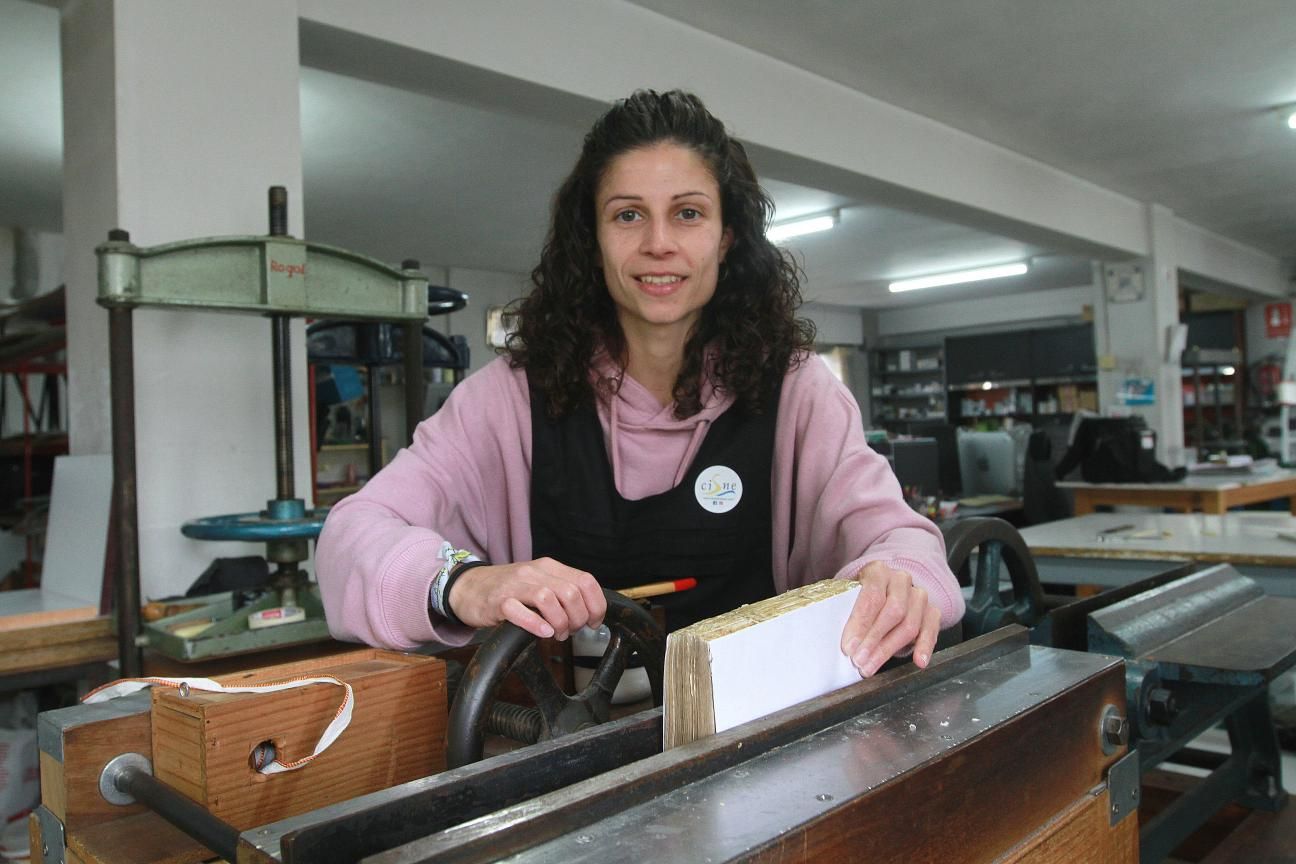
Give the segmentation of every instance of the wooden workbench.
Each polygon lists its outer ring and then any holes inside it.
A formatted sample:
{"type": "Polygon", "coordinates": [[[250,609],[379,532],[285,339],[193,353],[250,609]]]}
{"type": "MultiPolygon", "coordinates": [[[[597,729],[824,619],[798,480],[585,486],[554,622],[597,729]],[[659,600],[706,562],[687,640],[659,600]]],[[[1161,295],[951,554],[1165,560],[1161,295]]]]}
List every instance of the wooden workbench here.
{"type": "Polygon", "coordinates": [[[1296,538],[1296,519],[1287,513],[1241,511],[1222,514],[1095,513],[1024,528],[1021,533],[1045,583],[1068,584],[1122,585],[1188,562],[1233,564],[1240,572],[1259,581],[1269,595],[1296,596],[1296,538]]]}
{"type": "Polygon", "coordinates": [[[114,621],[106,615],[87,619],[0,629],[0,691],[27,688],[67,680],[87,679],[96,683],[108,679],[106,662],[117,658],[118,650],[114,621]]]}
{"type": "Polygon", "coordinates": [[[1162,507],[1187,513],[1196,511],[1215,514],[1223,513],[1233,507],[1285,498],[1289,500],[1289,511],[1296,515],[1296,471],[1279,470],[1266,473],[1189,475],[1181,481],[1170,483],[1090,483],[1075,481],[1059,481],[1056,486],[1074,493],[1074,511],[1077,516],[1093,513],[1100,506],[1131,505],[1162,507]]]}

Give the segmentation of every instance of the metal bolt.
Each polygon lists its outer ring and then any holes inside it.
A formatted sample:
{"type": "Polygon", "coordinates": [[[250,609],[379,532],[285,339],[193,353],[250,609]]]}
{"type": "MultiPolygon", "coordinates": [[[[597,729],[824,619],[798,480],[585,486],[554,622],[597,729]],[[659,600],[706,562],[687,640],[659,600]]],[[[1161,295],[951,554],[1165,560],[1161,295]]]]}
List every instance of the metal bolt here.
{"type": "Polygon", "coordinates": [[[1102,730],[1104,741],[1113,747],[1123,746],[1128,742],[1129,730],[1129,724],[1127,718],[1117,713],[1115,708],[1109,707],[1103,718],[1102,730]]]}
{"type": "Polygon", "coordinates": [[[1172,691],[1162,687],[1150,689],[1148,705],[1148,717],[1154,723],[1160,725],[1169,725],[1179,712],[1176,700],[1172,691]]]}
{"type": "Polygon", "coordinates": [[[269,235],[274,236],[288,236],[287,220],[288,195],[286,187],[281,186],[272,186],[269,190],[269,235]]]}

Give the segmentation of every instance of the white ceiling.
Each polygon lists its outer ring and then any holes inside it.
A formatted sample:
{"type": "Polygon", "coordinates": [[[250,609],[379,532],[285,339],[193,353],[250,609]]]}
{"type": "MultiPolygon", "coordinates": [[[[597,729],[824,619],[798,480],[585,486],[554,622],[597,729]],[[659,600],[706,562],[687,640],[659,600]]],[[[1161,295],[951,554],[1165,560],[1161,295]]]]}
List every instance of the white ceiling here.
{"type": "Polygon", "coordinates": [[[629,0],[634,3],[944,123],[1138,199],[1162,203],[1187,220],[1280,257],[1296,255],[1296,136],[1286,129],[1274,109],[1296,106],[1296,4],[1291,0],[1090,0],[1078,3],[1042,0],[800,0],[629,0]]]}
{"type": "MultiPolygon", "coordinates": [[[[1035,0],[917,3],[901,0],[785,3],[771,0],[635,0],[640,4],[1142,200],[1158,201],[1201,226],[1281,257],[1296,249],[1296,138],[1281,127],[1271,109],[1296,100],[1296,4],[1281,0],[1088,0],[1083,4],[1039,3],[1035,0]]],[[[542,243],[550,195],[573,160],[585,129],[464,99],[462,94],[417,93],[304,67],[302,93],[305,235],[392,261],[412,257],[441,266],[527,272],[542,243]]],[[[977,296],[1085,284],[1089,262],[988,232],[766,177],[782,217],[841,207],[843,220],[835,231],[790,242],[805,269],[807,299],[867,307],[931,302],[967,295],[958,287],[889,296],[884,282],[902,276],[1031,258],[1031,276],[979,284],[977,296]]],[[[57,11],[26,0],[0,0],[0,223],[53,231],[60,225],[60,115],[57,11]]]]}

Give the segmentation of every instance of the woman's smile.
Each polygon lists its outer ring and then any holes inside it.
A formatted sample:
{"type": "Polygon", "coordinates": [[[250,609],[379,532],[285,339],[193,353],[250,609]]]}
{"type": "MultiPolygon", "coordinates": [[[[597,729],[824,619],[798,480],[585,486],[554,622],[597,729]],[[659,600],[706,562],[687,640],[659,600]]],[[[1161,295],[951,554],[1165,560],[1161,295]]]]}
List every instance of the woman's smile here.
{"type": "Polygon", "coordinates": [[[644,291],[654,296],[667,296],[683,284],[685,277],[679,275],[651,274],[647,274],[636,277],[644,291]]]}

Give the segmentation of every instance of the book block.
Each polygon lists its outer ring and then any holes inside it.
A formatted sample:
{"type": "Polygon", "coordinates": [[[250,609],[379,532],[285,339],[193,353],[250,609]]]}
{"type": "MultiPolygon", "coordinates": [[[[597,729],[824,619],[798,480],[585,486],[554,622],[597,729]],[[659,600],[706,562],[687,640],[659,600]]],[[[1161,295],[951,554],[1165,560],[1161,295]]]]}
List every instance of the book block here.
{"type": "Polygon", "coordinates": [[[860,680],[858,671],[840,649],[841,633],[858,593],[859,583],[849,580],[828,580],[807,585],[683,628],[668,635],[664,668],[663,749],[680,746],[860,680]]]}

